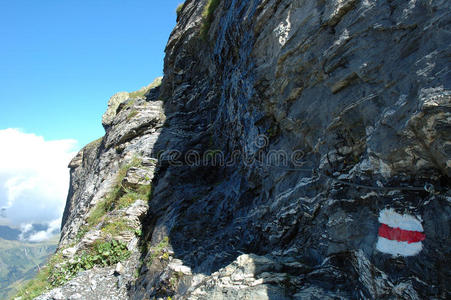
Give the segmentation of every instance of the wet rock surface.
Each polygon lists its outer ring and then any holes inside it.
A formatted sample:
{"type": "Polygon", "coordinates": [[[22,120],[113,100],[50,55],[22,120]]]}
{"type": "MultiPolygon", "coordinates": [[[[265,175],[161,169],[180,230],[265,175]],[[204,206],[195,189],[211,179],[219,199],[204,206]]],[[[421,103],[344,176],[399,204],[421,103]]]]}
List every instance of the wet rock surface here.
{"type": "MultiPolygon", "coordinates": [[[[449,4],[443,1],[396,2],[390,1],[222,1],[216,11],[206,42],[199,38],[195,29],[202,23],[200,1],[187,1],[166,49],[165,70],[161,94],[165,99],[166,124],[156,144],[181,152],[180,165],[162,164],[154,181],[154,191],[149,210],[148,238],[155,243],[164,235],[168,235],[176,258],[192,269],[194,276],[204,275],[203,283],[191,282],[188,291],[175,290],[152,294],[157,297],[233,299],[396,298],[412,299],[449,297],[450,291],[446,284],[451,274],[443,265],[450,263],[449,150],[450,108],[449,43],[444,42],[449,34],[449,4]],[[421,223],[425,239],[416,245],[422,250],[414,256],[395,256],[378,250],[380,214],[384,209],[392,209],[402,215],[412,216],[421,223]],[[220,279],[224,268],[236,264],[243,253],[268,259],[280,267],[267,271],[268,284],[258,273],[249,275],[252,280],[220,279]],[[231,165],[208,163],[192,164],[189,155],[194,150],[202,156],[210,150],[219,150],[226,162],[239,153],[231,165]]],[[[142,274],[136,286],[138,300],[149,281],[142,274]]],[[[411,246],[408,241],[394,239],[393,252],[411,246]]],[[[149,277],[155,285],[155,272],[151,271],[149,277]]]]}
{"type": "MultiPolygon", "coordinates": [[[[451,297],[449,283],[451,276],[450,206],[451,136],[450,18],[448,1],[355,1],[221,0],[206,37],[200,37],[204,0],[186,0],[167,45],[162,86],[146,93],[146,99],[122,100],[112,120],[109,115],[106,136],[100,141],[84,148],[71,163],[71,188],[65,213],[61,247],[72,242],[90,210],[110,189],[120,164],[137,154],[152,162],[130,170],[123,184],[131,186],[152,182],[152,196],[140,220],[143,231],[133,259],[123,265],[125,274],[137,273],[138,277],[128,280],[127,290],[119,288],[113,297],[136,299],[400,299],[446,299],[451,297]],[[386,218],[382,212],[387,210],[395,212],[386,218]]],[[[86,280],[88,275],[104,277],[109,287],[117,285],[114,268],[94,270],[79,275],[74,282],[86,280]]],[[[59,289],[66,297],[78,294],[69,284],[59,289]]],[[[103,299],[100,288],[85,299],[103,299]]]]}

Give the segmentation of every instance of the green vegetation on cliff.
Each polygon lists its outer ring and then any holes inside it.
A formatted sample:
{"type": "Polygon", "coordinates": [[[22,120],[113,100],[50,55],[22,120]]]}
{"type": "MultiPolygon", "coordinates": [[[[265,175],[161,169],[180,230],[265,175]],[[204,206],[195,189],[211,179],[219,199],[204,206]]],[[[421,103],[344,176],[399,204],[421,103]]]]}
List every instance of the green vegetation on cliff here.
{"type": "Polygon", "coordinates": [[[72,247],[84,237],[89,232],[99,225],[101,232],[100,238],[91,245],[78,250],[74,257],[69,260],[63,257],[62,252],[65,249],[60,249],[49,261],[46,266],[41,269],[37,276],[21,289],[18,294],[23,300],[30,299],[42,294],[46,291],[64,284],[76,276],[78,272],[91,269],[95,266],[103,267],[112,265],[118,262],[125,260],[131,255],[125,243],[118,241],[118,237],[125,232],[130,232],[139,234],[129,221],[118,216],[110,213],[117,210],[126,208],[133,204],[136,200],[141,199],[145,200],[150,197],[151,189],[151,185],[139,185],[134,188],[130,188],[124,187],[123,182],[127,175],[127,172],[132,168],[140,167],[142,163],[141,159],[135,156],[130,162],[125,164],[119,169],[114,183],[110,191],[92,210],[87,219],[86,225],[82,226],[79,230],[74,243],[69,247],[72,247]]]}
{"type": "Polygon", "coordinates": [[[154,81],[147,86],[144,87],[136,91],[132,92],[129,93],[129,98],[133,99],[136,98],[144,97],[145,95],[148,91],[161,85],[162,81],[162,77],[157,77],[154,81]]]}
{"type": "Polygon", "coordinates": [[[75,276],[78,272],[91,269],[95,266],[99,266],[103,267],[115,264],[128,258],[130,254],[125,243],[115,240],[110,241],[97,241],[89,248],[81,252],[81,254],[77,255],[69,261],[64,262],[57,267],[52,269],[48,280],[53,287],[59,286],[64,284],[75,276]]]}
{"type": "Polygon", "coordinates": [[[16,296],[24,300],[32,299],[44,293],[52,288],[60,286],[72,279],[78,272],[91,269],[95,266],[109,266],[126,259],[131,255],[125,243],[115,240],[109,241],[97,241],[72,259],[68,261],[64,260],[61,250],[51,257],[47,265],[41,269],[36,277],[30,281],[20,290],[16,296]]]}
{"type": "Polygon", "coordinates": [[[207,38],[208,32],[214,19],[214,13],[220,3],[220,0],[208,0],[208,1],[205,7],[202,15],[203,19],[203,23],[200,32],[202,39],[206,40],[207,38]]]}
{"type": "Polygon", "coordinates": [[[176,10],[177,18],[181,15],[180,14],[184,7],[185,3],[181,3],[177,6],[176,10]]]}
{"type": "Polygon", "coordinates": [[[128,170],[133,167],[139,167],[141,163],[141,159],[134,157],[131,162],[121,167],[118,173],[114,186],[108,195],[96,205],[88,217],[87,222],[90,227],[99,224],[102,219],[107,213],[116,209],[126,208],[138,199],[148,199],[151,191],[151,186],[142,186],[134,190],[125,188],[122,184],[122,182],[127,174],[128,170]]]}

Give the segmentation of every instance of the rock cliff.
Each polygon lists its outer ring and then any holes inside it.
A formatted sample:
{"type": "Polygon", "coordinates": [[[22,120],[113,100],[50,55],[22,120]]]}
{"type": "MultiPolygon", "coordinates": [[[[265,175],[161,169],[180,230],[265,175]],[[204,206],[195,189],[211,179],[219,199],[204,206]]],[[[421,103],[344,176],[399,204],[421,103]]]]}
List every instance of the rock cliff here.
{"type": "Polygon", "coordinates": [[[102,264],[97,261],[67,275],[62,285],[42,295],[38,299],[398,299],[450,298],[451,260],[451,195],[449,191],[451,172],[451,149],[450,2],[437,0],[402,1],[342,0],[319,1],[305,0],[187,0],[179,10],[177,24],[167,43],[163,81],[133,95],[125,93],[114,96],[103,119],[106,135],[86,147],[70,163],[71,183],[64,219],[59,253],[72,265],[81,260],[86,249],[96,249],[98,242],[124,244],[128,252],[121,259],[102,264]]]}

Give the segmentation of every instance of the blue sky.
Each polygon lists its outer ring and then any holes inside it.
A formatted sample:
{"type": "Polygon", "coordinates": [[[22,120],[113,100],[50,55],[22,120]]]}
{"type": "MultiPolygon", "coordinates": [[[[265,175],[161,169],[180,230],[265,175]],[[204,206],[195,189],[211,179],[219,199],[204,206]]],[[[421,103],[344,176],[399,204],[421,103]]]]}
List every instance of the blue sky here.
{"type": "Polygon", "coordinates": [[[25,132],[43,136],[46,140],[65,139],[76,139],[79,147],[103,135],[104,131],[101,125],[101,117],[106,108],[108,98],[118,91],[134,91],[148,84],[156,77],[162,75],[164,52],[164,48],[176,20],[175,8],[182,0],[151,1],[147,0],[55,0],[51,1],[47,0],[0,0],[0,129],[19,128],[25,132]]]}
{"type": "Polygon", "coordinates": [[[68,162],[81,147],[104,134],[100,119],[106,108],[109,97],[120,91],[133,91],[147,85],[163,73],[164,48],[176,21],[176,7],[182,0],[151,1],[147,0],[0,0],[0,224],[6,224],[26,230],[33,223],[47,224],[49,230],[37,233],[33,240],[47,239],[59,226],[68,190],[69,178],[68,162]]]}

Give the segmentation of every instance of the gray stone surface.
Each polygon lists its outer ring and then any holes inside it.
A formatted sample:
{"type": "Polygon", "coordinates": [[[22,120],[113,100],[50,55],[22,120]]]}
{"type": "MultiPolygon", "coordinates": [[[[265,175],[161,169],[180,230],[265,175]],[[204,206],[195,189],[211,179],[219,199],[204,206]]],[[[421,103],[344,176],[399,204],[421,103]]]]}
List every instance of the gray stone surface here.
{"type": "Polygon", "coordinates": [[[109,99],[108,106],[107,110],[102,117],[102,123],[105,128],[106,128],[111,125],[111,124],[113,120],[116,115],[117,108],[118,108],[120,104],[129,99],[129,93],[127,92],[119,92],[114,95],[109,99]]]}
{"type": "Polygon", "coordinates": [[[118,107],[118,112],[113,120],[104,137],[84,147],[70,163],[71,183],[63,219],[60,247],[70,244],[75,238],[80,228],[84,223],[89,211],[102,199],[107,195],[115,181],[120,167],[132,161],[134,157],[139,157],[142,161],[142,167],[130,169],[130,183],[125,179],[125,186],[136,185],[140,183],[147,184],[152,180],[155,167],[155,160],[150,159],[153,148],[160,132],[165,118],[161,101],[153,102],[147,102],[142,99],[135,99],[122,106],[118,107]],[[135,112],[129,117],[130,113],[135,112]]]}
{"type": "Polygon", "coordinates": [[[143,226],[142,221],[148,210],[148,199],[139,199],[129,207],[115,210],[109,213],[109,221],[124,220],[132,229],[113,236],[108,235],[100,229],[106,221],[104,220],[81,235],[81,231],[85,230],[89,214],[99,201],[103,200],[117,182],[118,173],[121,167],[139,159],[139,165],[128,169],[121,183],[125,189],[135,190],[140,186],[150,185],[153,178],[157,160],[150,157],[165,118],[161,101],[147,102],[142,98],[137,98],[118,105],[116,113],[106,129],[106,135],[84,147],[69,164],[71,175],[71,183],[63,219],[61,238],[59,247],[65,259],[69,261],[77,254],[90,247],[93,243],[107,239],[114,239],[126,243],[128,248],[131,253],[131,257],[120,265],[103,268],[97,267],[79,274],[63,286],[52,290],[37,299],[124,299],[128,294],[131,283],[135,281],[137,272],[140,265],[140,243],[135,233],[142,231],[143,226]]]}
{"type": "MultiPolygon", "coordinates": [[[[160,90],[147,94],[147,100],[164,99],[165,102],[138,100],[123,102],[108,125],[106,135],[100,143],[86,147],[71,163],[72,182],[65,215],[61,245],[70,244],[90,208],[107,193],[120,164],[138,154],[146,158],[159,159],[152,182],[153,192],[146,217],[140,219],[144,230],[140,243],[144,246],[136,266],[140,273],[121,297],[133,299],[300,299],[446,299],[451,297],[448,283],[451,277],[450,202],[451,150],[450,1],[374,1],[222,0],[215,13],[206,41],[199,36],[204,0],[187,0],[166,47],[164,78],[160,90]],[[393,256],[377,250],[379,213],[386,208],[417,217],[426,235],[421,252],[414,256],[393,256]],[[192,159],[183,159],[193,151],[222,153],[226,159],[237,158],[229,165],[208,163],[192,164],[192,159]],[[275,159],[277,152],[289,156],[287,164],[275,159]],[[176,155],[161,154],[161,150],[172,150],[176,155]],[[159,248],[165,236],[170,243],[159,248]]],[[[138,182],[133,177],[147,171],[130,170],[130,182],[138,182]]]]}
{"type": "MultiPolygon", "coordinates": [[[[233,166],[162,166],[156,178],[149,216],[154,224],[148,229],[156,237],[168,232],[175,256],[192,269],[194,274],[201,274],[212,280],[211,289],[201,288],[204,298],[235,299],[246,296],[240,292],[250,287],[242,281],[235,287],[223,287],[210,276],[234,262],[241,253],[254,253],[280,263],[286,260],[301,264],[303,268],[286,268],[290,278],[250,293],[249,297],[274,299],[295,298],[447,298],[450,292],[447,283],[451,273],[441,266],[451,263],[449,188],[451,83],[449,69],[449,3],[445,1],[248,1],[221,1],[206,41],[199,40],[197,33],[203,10],[198,1],[187,1],[166,49],[165,72],[161,92],[167,117],[166,124],[157,142],[184,154],[193,149],[201,152],[219,148],[228,159],[235,150],[242,154],[233,166]],[[378,215],[385,208],[392,208],[400,213],[420,216],[426,237],[422,251],[415,257],[395,257],[379,252],[376,247],[379,226],[378,215]],[[270,158],[270,154],[282,150],[289,154],[302,153],[297,164],[279,165],[270,158]],[[421,190],[428,182],[438,191],[438,195],[421,190]],[[263,157],[263,161],[249,166],[244,159],[263,157]]],[[[195,297],[177,290],[173,295],[183,298],[195,297]]],[[[136,286],[137,291],[148,282],[143,278],[136,286]]],[[[149,295],[173,296],[169,291],[149,295]]],[[[154,271],[150,277],[155,285],[154,271]]]]}
{"type": "Polygon", "coordinates": [[[128,289],[127,284],[135,279],[133,271],[137,263],[138,257],[135,256],[128,261],[122,268],[123,272],[119,274],[116,272],[117,266],[113,266],[105,268],[96,268],[79,273],[77,276],[64,286],[54,289],[36,298],[36,300],[67,300],[71,299],[96,300],[119,300],[127,298],[128,289]]]}

